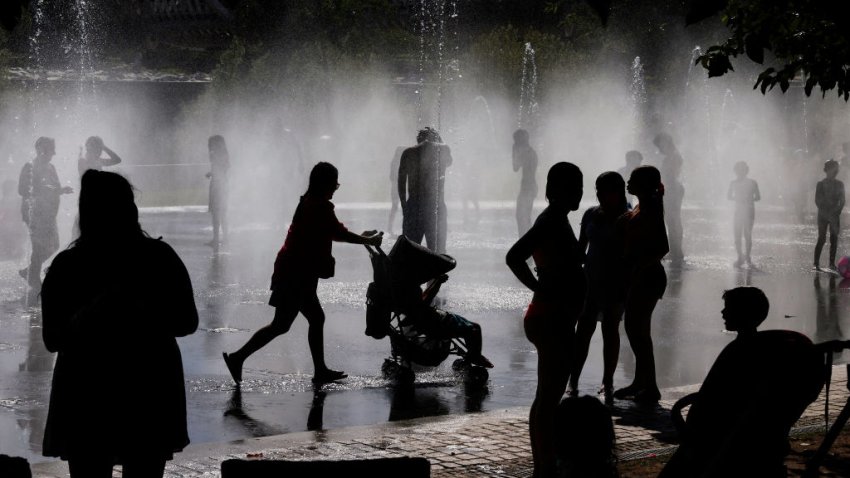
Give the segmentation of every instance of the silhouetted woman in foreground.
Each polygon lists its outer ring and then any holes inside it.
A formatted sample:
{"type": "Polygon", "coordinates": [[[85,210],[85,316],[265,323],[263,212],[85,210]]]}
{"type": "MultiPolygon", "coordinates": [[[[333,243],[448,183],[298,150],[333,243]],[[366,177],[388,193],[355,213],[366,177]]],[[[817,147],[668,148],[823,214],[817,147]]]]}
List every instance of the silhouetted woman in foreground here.
{"type": "Polygon", "coordinates": [[[582,172],[572,163],[560,162],[551,167],[547,176],[546,197],[550,204],[538,217],[533,225],[508,252],[506,262],[518,279],[535,293],[524,317],[525,336],[536,346],[538,358],[538,382],[535,398],[530,410],[529,427],[534,465],[534,477],[555,476],[555,448],[554,441],[556,409],[566,389],[571,370],[575,323],[583,307],[586,291],[586,280],[581,265],[582,253],[567,217],[569,212],[577,209],[583,193],[582,172]],[[537,277],[533,274],[526,261],[532,256],[536,265],[537,277]]]}
{"type": "Polygon", "coordinates": [[[661,396],[656,381],[653,345],[651,337],[651,319],[654,308],[666,289],[667,278],[661,260],[669,252],[669,248],[664,220],[663,196],[664,190],[659,171],[653,166],[640,166],[633,171],[627,185],[628,192],[638,197],[639,203],[636,208],[620,217],[616,224],[622,241],[627,281],[624,321],[625,330],[635,357],[635,371],[633,383],[614,392],[614,398],[650,402],[657,402],[661,396]]]}
{"type": "Polygon", "coordinates": [[[268,304],[275,308],[274,320],[268,325],[260,329],[236,352],[223,355],[227,367],[237,385],[242,381],[242,364],[246,359],[277,337],[287,332],[300,311],[308,321],[308,342],[315,370],[313,382],[319,384],[345,378],[346,373],[328,368],[324,358],[323,331],[325,316],[317,295],[318,278],[328,279],[334,275],[335,261],[331,254],[333,241],[377,246],[381,244],[383,232],[367,231],[361,235],[351,232],[337,219],[331,199],[339,186],[337,169],[329,163],[321,162],[314,166],[310,174],[308,190],[301,198],[296,210],[284,244],[276,257],[271,284],[272,293],[268,304]]]}
{"type": "Polygon", "coordinates": [[[190,278],[184,265],[172,248],[163,241],[149,238],[140,228],[132,187],[126,179],[114,173],[91,170],[83,174],[79,204],[80,236],[70,248],[58,254],[47,272],[42,291],[43,337],[47,349],[58,354],[55,366],[43,450],[44,455],[68,459],[71,476],[83,478],[111,477],[113,465],[122,464],[124,477],[162,477],[166,461],[188,444],[184,381],[181,355],[175,337],[185,336],[197,330],[198,320],[190,278]]]}

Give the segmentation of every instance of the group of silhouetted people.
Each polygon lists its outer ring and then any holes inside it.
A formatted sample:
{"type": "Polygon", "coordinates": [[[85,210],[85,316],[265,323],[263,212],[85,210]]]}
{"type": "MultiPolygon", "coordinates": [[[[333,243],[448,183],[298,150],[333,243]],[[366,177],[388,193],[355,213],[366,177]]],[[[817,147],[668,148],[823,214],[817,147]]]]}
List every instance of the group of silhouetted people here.
{"type": "MultiPolygon", "coordinates": [[[[97,137],[91,137],[78,163],[81,179],[77,239],[55,257],[41,285],[41,265],[60,248],[56,220],[61,195],[73,192],[62,185],[50,161],[56,150],[52,138],[38,138],[35,159],[24,166],[19,183],[21,211],[33,242],[30,267],[21,271],[33,287],[41,286],[44,343],[49,351],[57,353],[44,441],[44,454],[68,460],[72,477],[111,477],[113,464],[123,465],[124,476],[162,476],[166,461],[188,444],[182,359],[175,338],[193,333],[199,325],[189,273],[172,247],[142,231],[132,186],[123,176],[101,170],[122,160],[97,137]],[[98,398],[96,413],[80,413],[91,409],[93,396],[98,398]]],[[[523,175],[516,213],[520,239],[507,251],[506,262],[519,281],[534,293],[523,320],[525,334],[537,351],[537,387],[529,418],[529,432],[536,476],[615,476],[611,417],[597,399],[577,397],[578,383],[597,321],[602,323],[604,367],[601,392],[607,402],[615,398],[655,404],[661,397],[656,378],[651,326],[653,312],[668,282],[662,260],[669,253],[681,261],[681,157],[668,136],[658,135],[656,144],[665,157],[661,170],[642,164],[637,150],[626,154],[628,181],[620,172],[603,172],[595,181],[598,204],[584,212],[577,238],[567,216],[578,209],[583,195],[583,174],[577,165],[560,161],[548,170],[545,192],[548,205],[531,224],[530,216],[537,186],[534,176],[538,160],[524,129],[514,133],[513,167],[523,175]],[[619,353],[621,319],[636,360],[632,383],[615,390],[613,380],[619,353]],[[592,422],[591,440],[579,443],[560,430],[592,422]]],[[[335,276],[332,242],[380,246],[383,232],[352,233],[337,218],[331,200],[340,186],[338,169],[328,162],[316,163],[273,267],[269,305],[276,308],[271,323],[256,331],[240,349],[222,356],[237,386],[242,380],[242,365],[256,352],[289,329],[300,312],[308,322],[308,343],[314,366],[313,383],[321,384],[346,378],[345,372],[329,368],[324,359],[324,313],[317,294],[318,280],[335,276]]],[[[754,388],[747,382],[765,366],[763,356],[803,357],[781,363],[804,368],[813,360],[804,337],[755,331],[767,315],[767,300],[757,288],[738,288],[724,294],[726,328],[739,334],[713,366],[687,419],[692,430],[716,430],[720,420],[731,430],[743,419],[748,427],[771,426],[766,415],[755,419],[743,412],[736,415],[725,391],[754,388]]],[[[420,130],[416,146],[398,150],[397,184],[406,237],[443,253],[446,246],[445,175],[453,157],[435,129],[420,130]]],[[[736,179],[730,184],[728,198],[735,202],[736,265],[750,265],[755,202],[760,199],[757,183],[747,177],[747,163],[735,164],[736,179]]],[[[828,228],[831,233],[830,265],[834,264],[840,213],[845,201],[836,161],[827,161],[816,194],[819,236],[815,254],[816,267],[828,228]]],[[[493,367],[481,353],[481,328],[464,318],[428,306],[442,283],[439,278],[423,293],[416,285],[408,312],[425,307],[422,318],[466,339],[472,363],[493,367]]],[[[219,244],[227,233],[228,152],[222,136],[210,137],[210,212],[213,217],[213,245],[219,244]]],[[[663,476],[689,476],[694,467],[727,465],[716,456],[732,456],[709,431],[691,431],[663,476]]],[[[816,377],[800,381],[802,389],[781,399],[784,420],[773,427],[772,441],[786,431],[807,405],[819,383],[816,377]]],[[[757,449],[766,464],[776,467],[778,443],[770,442],[757,449]]],[[[733,436],[741,446],[759,437],[747,432],[733,436]]]]}

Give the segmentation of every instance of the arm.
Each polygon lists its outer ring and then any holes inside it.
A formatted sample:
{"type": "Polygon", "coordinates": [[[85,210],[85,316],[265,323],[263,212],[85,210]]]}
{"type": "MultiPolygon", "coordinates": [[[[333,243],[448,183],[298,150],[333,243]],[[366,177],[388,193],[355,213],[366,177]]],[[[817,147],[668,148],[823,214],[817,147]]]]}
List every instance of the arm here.
{"type": "Polygon", "coordinates": [[[381,245],[382,242],[383,232],[374,231],[365,231],[361,234],[354,233],[346,229],[346,230],[340,232],[335,238],[336,241],[354,244],[368,245],[377,247],[381,245]]]}
{"type": "Polygon", "coordinates": [[[587,250],[588,245],[587,230],[587,226],[590,220],[590,213],[593,209],[588,209],[584,214],[581,222],[578,243],[579,251],[582,253],[583,257],[587,250]]]}
{"type": "Polygon", "coordinates": [[[48,270],[42,286],[41,296],[42,306],[42,337],[47,350],[54,353],[64,348],[66,341],[71,335],[71,322],[77,311],[71,309],[68,299],[64,294],[67,289],[64,274],[66,267],[64,258],[61,254],[55,258],[48,270]]]}
{"type": "Polygon", "coordinates": [[[399,199],[403,209],[406,204],[407,198],[407,179],[409,172],[408,170],[409,166],[409,161],[407,151],[402,154],[399,165],[397,181],[399,199]]]}
{"type": "Polygon", "coordinates": [[[444,274],[439,277],[434,279],[428,283],[425,290],[422,295],[422,300],[425,305],[430,305],[439,292],[442,284],[448,280],[448,275],[444,274]]]}
{"type": "Polygon", "coordinates": [[[506,263],[511,270],[521,283],[531,290],[536,292],[539,288],[539,282],[531,270],[526,262],[532,255],[538,241],[538,227],[536,223],[532,228],[515,243],[508,252],[506,256],[506,263]]]}
{"type": "Polygon", "coordinates": [[[727,199],[729,200],[733,200],[735,199],[734,190],[734,181],[732,181],[729,186],[727,194],[727,199]]]}
{"type": "Polygon", "coordinates": [[[823,193],[822,183],[818,182],[816,187],[815,200],[816,207],[819,209],[826,209],[824,194],[823,193]]]}
{"type": "Polygon", "coordinates": [[[512,152],[512,161],[513,171],[516,172],[521,168],[522,164],[522,157],[521,155],[517,153],[516,149],[515,148],[512,152]]]}
{"type": "Polygon", "coordinates": [[[442,145],[443,150],[441,153],[443,157],[443,162],[446,168],[452,165],[453,161],[453,159],[449,146],[445,145],[442,145]]]}
{"type": "Polygon", "coordinates": [[[836,213],[840,213],[845,205],[846,199],[844,187],[843,183],[839,182],[840,187],[839,188],[839,195],[838,200],[836,206],[836,213]]]}
{"type": "Polygon", "coordinates": [[[114,151],[107,147],[103,145],[103,151],[107,154],[108,158],[101,158],[102,166],[111,166],[116,165],[122,162],[122,160],[114,151]]]}
{"type": "Polygon", "coordinates": [[[753,197],[753,201],[760,201],[761,198],[759,189],[757,181],[753,181],[754,190],[753,197]]]}
{"type": "Polygon", "coordinates": [[[167,279],[164,289],[164,301],[162,309],[167,315],[165,325],[176,338],[188,335],[196,331],[199,324],[199,320],[190,277],[184,264],[178,255],[168,244],[161,242],[164,250],[167,279]]]}
{"type": "Polygon", "coordinates": [[[19,195],[23,197],[24,199],[28,199],[31,195],[32,170],[32,166],[29,162],[23,166],[19,177],[18,188],[19,195]]]}

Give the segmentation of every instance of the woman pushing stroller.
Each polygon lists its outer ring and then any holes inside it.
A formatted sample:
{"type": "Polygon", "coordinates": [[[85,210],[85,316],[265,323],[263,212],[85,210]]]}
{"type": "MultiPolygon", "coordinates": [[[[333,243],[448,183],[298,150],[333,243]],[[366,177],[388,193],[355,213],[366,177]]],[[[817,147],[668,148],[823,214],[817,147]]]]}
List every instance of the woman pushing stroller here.
{"type": "Polygon", "coordinates": [[[334,275],[335,261],[331,253],[333,241],[379,246],[382,241],[383,234],[376,231],[367,231],[362,234],[351,233],[336,217],[331,199],[339,186],[337,168],[325,161],[315,164],[310,174],[307,192],[303,195],[297,207],[284,244],[276,257],[271,284],[272,293],[268,304],[275,308],[274,320],[268,325],[260,329],[238,350],[230,354],[223,353],[224,360],[235,382],[239,384],[242,378],[242,365],[247,358],[277,337],[287,332],[299,313],[303,314],[309,323],[308,342],[315,370],[313,383],[326,383],[347,377],[344,372],[330,369],[324,361],[323,330],[325,316],[317,295],[318,278],[328,279],[334,275]]]}

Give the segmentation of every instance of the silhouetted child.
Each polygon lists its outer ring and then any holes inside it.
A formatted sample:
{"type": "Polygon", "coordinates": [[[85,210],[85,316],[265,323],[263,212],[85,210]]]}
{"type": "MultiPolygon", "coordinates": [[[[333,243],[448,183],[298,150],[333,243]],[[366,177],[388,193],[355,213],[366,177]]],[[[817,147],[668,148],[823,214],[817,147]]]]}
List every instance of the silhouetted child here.
{"type": "Polygon", "coordinates": [[[59,249],[59,236],[57,226],[57,218],[61,195],[74,192],[71,187],[61,185],[55,168],[51,161],[55,153],[55,142],[53,138],[41,137],[35,142],[36,158],[23,166],[18,183],[18,191],[22,199],[21,210],[23,221],[28,225],[32,246],[30,263],[27,268],[19,270],[19,275],[27,280],[30,286],[37,289],[41,286],[41,271],[43,263],[59,249]]]}
{"type": "Polygon", "coordinates": [[[224,138],[220,134],[209,137],[208,144],[211,171],[205,176],[210,179],[209,196],[209,211],[212,217],[213,239],[208,245],[216,248],[228,234],[227,210],[228,206],[228,181],[230,165],[230,158],[224,138]]]}
{"type": "Polygon", "coordinates": [[[831,159],[824,163],[824,170],[826,178],[817,183],[815,198],[815,202],[818,210],[817,215],[818,236],[815,248],[813,265],[815,269],[820,269],[820,258],[823,247],[826,241],[826,233],[828,228],[830,236],[829,263],[828,269],[835,269],[835,263],[838,239],[840,231],[840,216],[845,203],[845,195],[844,184],[835,178],[839,172],[839,166],[837,162],[831,159]]]}
{"type": "Polygon", "coordinates": [[[2,182],[2,197],[0,197],[0,260],[16,260],[21,258],[25,252],[26,232],[24,224],[21,220],[19,199],[16,194],[16,184],[14,180],[9,179],[2,182]]]}
{"type": "Polygon", "coordinates": [[[116,153],[106,146],[101,138],[97,136],[91,136],[86,140],[85,147],[85,154],[81,149],[78,161],[78,170],[81,177],[87,170],[92,169],[100,171],[105,167],[112,166],[119,164],[122,160],[116,153]],[[103,153],[107,154],[106,158],[101,157],[103,153]]]}
{"type": "Polygon", "coordinates": [[[787,438],[790,429],[806,408],[818,395],[823,384],[823,358],[808,338],[797,332],[782,330],[756,331],[770,311],[768,299],[760,289],[753,287],[738,287],[724,292],[722,316],[727,330],[737,332],[737,338],[724,348],[712,366],[698,392],[681,399],[674,407],[674,418],[690,403],[686,422],[681,424],[681,445],[659,476],[663,478],[703,476],[746,476],[785,477],[784,459],[789,450],[787,438]]]}
{"type": "Polygon", "coordinates": [[[570,380],[570,394],[577,394],[580,375],[588,354],[591,339],[596,329],[597,320],[601,321],[602,330],[604,367],[601,390],[607,403],[613,398],[613,377],[618,361],[620,344],[619,325],[623,315],[625,298],[625,285],[622,280],[622,248],[617,236],[616,224],[619,217],[629,211],[625,190],[625,181],[617,172],[604,172],[596,179],[596,187],[599,206],[588,208],[582,219],[579,237],[579,247],[582,252],[586,251],[584,269],[588,279],[588,292],[584,310],[579,317],[576,332],[576,347],[574,368],[570,380]]]}
{"type": "Polygon", "coordinates": [[[671,136],[666,133],[659,133],[654,139],[654,143],[664,157],[660,168],[661,180],[665,187],[664,202],[664,218],[668,234],[669,242],[671,265],[678,267],[684,264],[683,241],[682,206],[685,190],[681,180],[681,172],[683,165],[683,159],[676,147],[671,136]]]}
{"type": "Polygon", "coordinates": [[[242,382],[242,367],[245,360],[277,337],[287,332],[300,312],[308,322],[308,342],[314,366],[313,382],[318,385],[347,377],[344,372],[330,369],[325,363],[323,332],[325,316],[317,294],[318,280],[333,277],[335,270],[335,260],[332,255],[332,245],[334,241],[377,246],[381,244],[383,232],[367,231],[362,234],[351,233],[337,218],[331,200],[339,186],[337,168],[330,163],[320,162],[315,165],[310,174],[309,185],[295,212],[283,246],[276,256],[271,284],[272,293],[268,304],[276,309],[272,322],[255,332],[249,340],[238,350],[230,354],[223,353],[223,357],[230,373],[237,385],[242,382]]]}
{"type": "Polygon", "coordinates": [[[735,202],[734,217],[734,239],[737,255],[737,259],[733,266],[738,267],[745,264],[752,268],[751,252],[752,246],[752,232],[755,216],[754,203],[760,200],[760,194],[757,182],[747,177],[749,170],[747,163],[739,160],[733,167],[737,178],[730,183],[727,198],[735,202]],[[742,239],[745,244],[742,250],[742,239]]]}
{"type": "Polygon", "coordinates": [[[513,170],[522,172],[519,195],[516,204],[516,217],[519,236],[524,234],[531,228],[531,217],[534,201],[538,193],[538,188],[536,180],[536,172],[538,165],[538,158],[536,152],[529,144],[529,132],[523,129],[518,129],[513,134],[514,142],[512,154],[513,170]]]}
{"type": "Polygon", "coordinates": [[[616,456],[614,452],[616,440],[611,411],[597,399],[589,396],[569,397],[561,401],[558,407],[556,419],[556,450],[558,462],[558,478],[614,478],[618,476],[616,456]]]}

